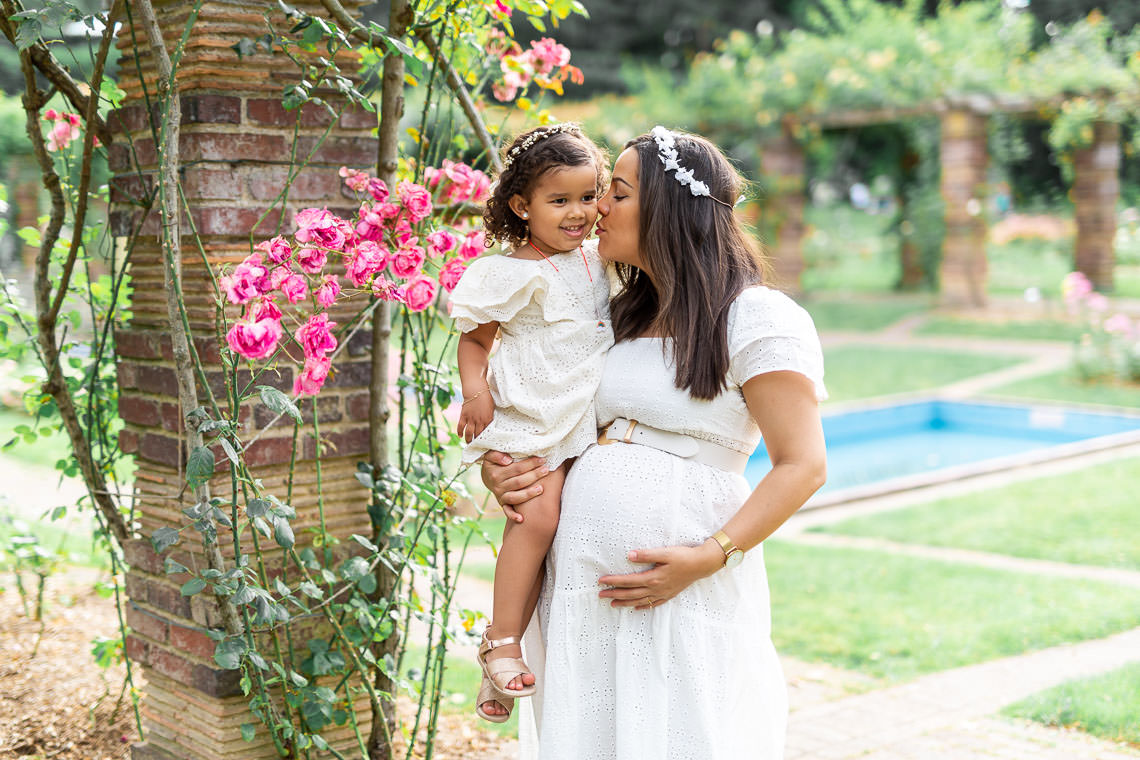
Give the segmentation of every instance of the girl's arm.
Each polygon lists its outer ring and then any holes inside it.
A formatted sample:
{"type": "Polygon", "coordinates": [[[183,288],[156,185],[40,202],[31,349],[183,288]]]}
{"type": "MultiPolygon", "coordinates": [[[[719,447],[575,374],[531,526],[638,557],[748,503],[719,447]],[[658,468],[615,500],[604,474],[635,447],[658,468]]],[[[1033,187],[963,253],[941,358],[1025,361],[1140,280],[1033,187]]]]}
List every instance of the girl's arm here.
{"type": "Polygon", "coordinates": [[[485,429],[493,417],[494,407],[486,377],[490,352],[499,327],[498,322],[489,322],[461,335],[458,342],[457,360],[463,399],[457,432],[468,443],[485,429]]]}
{"type": "MultiPolygon", "coordinates": [[[[755,376],[744,384],[742,390],[750,412],[760,427],[773,466],[732,518],[720,527],[740,549],[747,551],[765,540],[822,485],[826,477],[826,456],[821,422],[813,385],[806,376],[790,371],[774,371],[755,376]]],[[[612,605],[643,608],[657,605],[675,596],[692,583],[720,570],[726,561],[722,547],[710,537],[700,546],[681,546],[632,550],[629,555],[630,561],[652,565],[650,569],[635,573],[604,576],[598,580],[607,588],[600,592],[601,597],[613,599],[612,605]]]]}

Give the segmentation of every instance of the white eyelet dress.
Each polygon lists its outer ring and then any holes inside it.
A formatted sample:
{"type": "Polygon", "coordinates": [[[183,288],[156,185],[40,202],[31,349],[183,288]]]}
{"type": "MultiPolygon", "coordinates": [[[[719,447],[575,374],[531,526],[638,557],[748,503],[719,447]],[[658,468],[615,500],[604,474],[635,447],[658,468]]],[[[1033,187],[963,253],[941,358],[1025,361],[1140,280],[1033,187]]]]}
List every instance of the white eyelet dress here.
{"type": "MultiPolygon", "coordinates": [[[[778,760],[783,754],[787,707],[785,681],[771,640],[768,588],[761,546],[749,551],[741,564],[694,583],[675,598],[646,611],[612,607],[598,596],[600,575],[647,570],[626,560],[629,550],[702,543],[738,510],[752,490],[742,476],[644,446],[617,443],[590,446],[572,467],[563,490],[560,522],[548,561],[544,590],[537,616],[541,637],[532,621],[526,641],[527,662],[538,672],[539,695],[521,702],[520,735],[523,760],[778,760]]],[[[616,344],[608,353],[596,399],[600,424],[621,416],[751,453],[761,437],[740,389],[748,379],[768,371],[791,370],[809,377],[819,398],[824,398],[822,351],[811,317],[783,293],[760,286],[746,289],[732,305],[727,326],[731,359],[727,390],[711,401],[696,400],[674,386],[674,368],[661,339],[637,339],[616,344]]]]}
{"type": "Polygon", "coordinates": [[[577,456],[598,438],[593,396],[600,380],[605,354],[614,342],[609,315],[609,283],[595,240],[584,243],[581,254],[576,250],[533,261],[496,254],[481,257],[470,264],[450,297],[451,314],[461,332],[469,332],[481,324],[500,323],[500,343],[489,359],[488,385],[495,403],[494,417],[488,427],[463,450],[462,461],[466,464],[479,460],[488,450],[504,451],[517,458],[535,455],[544,456],[552,469],[568,458],[577,456]]]}

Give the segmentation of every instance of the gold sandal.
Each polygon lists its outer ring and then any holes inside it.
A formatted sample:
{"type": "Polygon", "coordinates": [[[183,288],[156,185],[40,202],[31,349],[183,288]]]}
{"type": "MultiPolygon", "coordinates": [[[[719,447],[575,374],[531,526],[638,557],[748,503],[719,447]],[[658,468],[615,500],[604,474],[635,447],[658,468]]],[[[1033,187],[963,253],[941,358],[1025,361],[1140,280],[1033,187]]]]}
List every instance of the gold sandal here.
{"type": "Polygon", "coordinates": [[[503,723],[509,720],[513,709],[514,698],[503,696],[488,677],[484,676],[477,695],[475,712],[482,719],[495,723],[503,723]],[[493,714],[485,712],[483,705],[489,702],[496,702],[506,710],[506,714],[493,714]]]}
{"type": "Polygon", "coordinates": [[[521,658],[503,657],[488,661],[486,657],[492,650],[506,645],[521,644],[520,636],[510,636],[500,639],[489,639],[485,628],[477,654],[477,659],[483,671],[484,677],[490,682],[490,686],[503,696],[509,698],[528,697],[536,693],[536,685],[525,686],[521,689],[507,689],[505,685],[518,676],[533,673],[521,658]]]}

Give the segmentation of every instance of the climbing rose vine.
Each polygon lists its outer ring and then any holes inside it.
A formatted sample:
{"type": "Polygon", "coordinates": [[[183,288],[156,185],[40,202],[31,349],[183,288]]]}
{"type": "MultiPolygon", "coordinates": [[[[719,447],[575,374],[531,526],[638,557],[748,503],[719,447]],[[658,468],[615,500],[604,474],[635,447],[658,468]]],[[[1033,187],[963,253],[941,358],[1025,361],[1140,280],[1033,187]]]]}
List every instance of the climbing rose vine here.
{"type": "Polygon", "coordinates": [[[480,203],[487,197],[490,181],[485,173],[464,164],[445,160],[441,167],[428,167],[423,185],[401,180],[392,193],[383,181],[362,171],[343,167],[338,172],[361,205],[353,220],[344,219],[325,208],[305,208],[295,215],[292,237],[278,236],[256,243],[254,252],[218,278],[227,302],[244,307],[225,335],[229,350],[250,360],[271,359],[288,343],[298,346],[305,360],[295,376],[294,395],[317,395],[333,368],[331,356],[339,345],[327,312],[340,298],[367,293],[373,297],[402,304],[412,311],[423,311],[434,303],[441,287],[450,293],[462,276],[468,262],[484,252],[484,235],[481,230],[438,224],[432,214],[435,204],[480,203]]]}

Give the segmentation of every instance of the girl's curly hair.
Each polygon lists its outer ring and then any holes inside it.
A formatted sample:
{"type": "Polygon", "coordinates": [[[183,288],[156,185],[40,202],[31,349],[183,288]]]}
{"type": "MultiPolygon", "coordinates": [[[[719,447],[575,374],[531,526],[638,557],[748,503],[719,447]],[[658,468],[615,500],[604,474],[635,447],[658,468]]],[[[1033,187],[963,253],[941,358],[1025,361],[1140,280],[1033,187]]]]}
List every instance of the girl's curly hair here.
{"type": "Polygon", "coordinates": [[[575,125],[562,124],[536,127],[517,136],[504,152],[504,169],[494,183],[483,214],[487,248],[497,241],[517,246],[523,245],[529,237],[528,225],[508,205],[513,195],[528,197],[541,177],[547,172],[558,167],[593,165],[597,171],[596,191],[600,196],[608,181],[607,160],[602,150],[575,125]]]}

